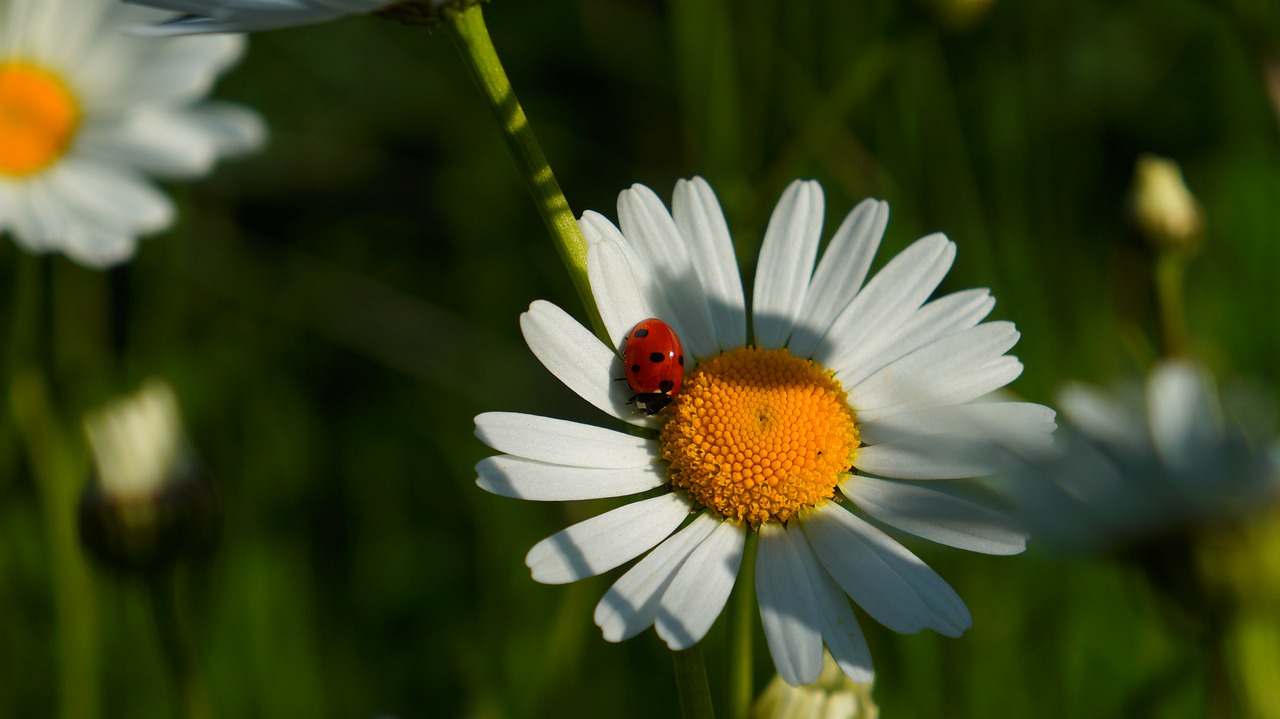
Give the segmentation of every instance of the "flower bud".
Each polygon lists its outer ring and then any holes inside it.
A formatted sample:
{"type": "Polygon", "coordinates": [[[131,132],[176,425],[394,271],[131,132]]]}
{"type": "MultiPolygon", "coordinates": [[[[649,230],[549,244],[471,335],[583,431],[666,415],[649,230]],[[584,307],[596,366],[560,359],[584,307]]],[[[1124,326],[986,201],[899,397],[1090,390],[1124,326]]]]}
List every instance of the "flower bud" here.
{"type": "Polygon", "coordinates": [[[170,570],[179,560],[206,557],[215,547],[221,531],[221,508],[215,489],[187,443],[174,393],[168,382],[150,379],[134,394],[120,398],[103,407],[87,413],[83,421],[96,471],[82,495],[79,510],[80,538],[87,552],[106,567],[126,573],[151,574],[170,570]]]}
{"type": "Polygon", "coordinates": [[[1192,254],[1199,248],[1204,224],[1203,209],[1184,183],[1182,172],[1177,163],[1169,159],[1147,154],[1138,158],[1128,201],[1131,218],[1137,230],[1152,247],[1158,250],[1192,254]]]}
{"type": "Polygon", "coordinates": [[[785,683],[781,677],[776,675],[770,684],[760,696],[753,707],[751,715],[754,719],[798,719],[814,717],[825,719],[877,719],[879,714],[878,707],[871,697],[873,683],[859,684],[846,675],[828,652],[824,649],[823,669],[816,683],[796,687],[785,683]]]}

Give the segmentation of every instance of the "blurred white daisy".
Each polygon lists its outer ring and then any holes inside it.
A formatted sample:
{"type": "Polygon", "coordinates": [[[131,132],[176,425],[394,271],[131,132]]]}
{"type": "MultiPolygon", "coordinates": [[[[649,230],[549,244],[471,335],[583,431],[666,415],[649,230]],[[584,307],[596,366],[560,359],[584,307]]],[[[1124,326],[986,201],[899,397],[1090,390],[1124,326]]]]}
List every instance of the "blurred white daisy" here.
{"type": "Polygon", "coordinates": [[[126,36],[121,30],[158,17],[154,12],[120,6],[115,0],[10,0],[0,5],[0,233],[7,232],[18,245],[33,252],[61,252],[84,265],[101,268],[131,258],[137,237],[167,228],[174,218],[172,202],[146,179],[146,174],[186,179],[207,174],[218,158],[260,147],[265,133],[257,114],[234,104],[201,101],[218,75],[240,56],[245,41],[235,37],[190,38],[158,40],[126,36]]]}
{"type": "MultiPolygon", "coordinates": [[[[180,13],[177,17],[134,29],[138,34],[159,35],[175,35],[203,33],[253,32],[326,22],[346,15],[371,13],[400,5],[415,4],[399,0],[124,0],[127,2],[180,13]]],[[[423,4],[438,6],[445,4],[446,0],[416,0],[423,4]]]]}
{"type": "Polygon", "coordinates": [[[1019,337],[1011,322],[980,323],[995,303],[986,290],[963,291],[926,302],[954,261],[955,245],[939,234],[917,240],[863,285],[887,221],[886,203],[866,200],[843,221],[815,269],[825,210],[818,183],[796,181],[785,191],[767,227],[756,274],[750,338],[744,293],[725,219],[709,184],[698,178],[677,183],[671,213],[647,187],[637,185],[619,195],[620,231],[603,216],[587,212],[579,222],[589,244],[588,267],[593,294],[614,345],[606,345],[556,305],[537,300],[520,319],[525,339],[537,358],[568,387],[610,416],[640,428],[641,435],[531,415],[489,412],[476,418],[478,437],[501,454],[478,463],[479,486],[496,494],[531,500],[577,500],[649,493],[646,497],[571,527],[533,546],[526,559],[536,581],[561,584],[604,572],[647,553],[613,585],[596,607],[595,620],[610,642],[630,638],[652,625],[673,651],[700,642],[723,608],[738,572],[748,531],[760,534],[755,576],[761,617],[778,673],[791,685],[810,683],[820,676],[824,642],[845,673],[860,683],[871,680],[871,658],[846,595],[891,630],[909,633],[928,628],[956,637],[971,625],[969,610],[946,582],[877,526],[882,523],[944,544],[991,554],[1018,553],[1026,539],[1018,524],[944,480],[982,476],[1006,466],[1022,443],[1044,444],[1054,426],[1051,409],[1017,402],[978,402],[1020,374],[1019,360],[1005,354],[1019,337]],[[677,331],[690,358],[682,387],[668,407],[652,418],[635,413],[618,352],[629,329],[649,316],[665,320],[677,331]]]}
{"type": "Polygon", "coordinates": [[[1240,519],[1280,500],[1280,442],[1260,443],[1240,426],[1227,422],[1207,370],[1189,360],[1164,360],[1151,371],[1144,388],[1123,385],[1111,392],[1079,384],[1068,385],[1059,395],[1059,405],[1066,420],[1057,446],[1025,468],[1039,480],[1016,482],[1013,488],[1038,536],[1065,548],[1086,551],[1122,548],[1170,534],[1240,519]]]}

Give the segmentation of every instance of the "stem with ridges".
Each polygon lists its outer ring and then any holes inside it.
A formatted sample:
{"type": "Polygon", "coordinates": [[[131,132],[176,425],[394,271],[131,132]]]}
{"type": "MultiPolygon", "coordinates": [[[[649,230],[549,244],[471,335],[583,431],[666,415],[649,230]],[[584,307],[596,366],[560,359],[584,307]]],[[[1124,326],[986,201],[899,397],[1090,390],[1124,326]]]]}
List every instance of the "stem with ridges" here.
{"type": "Polygon", "coordinates": [[[758,536],[756,532],[748,531],[742,561],[737,578],[733,601],[730,654],[729,681],[729,701],[730,715],[735,719],[747,719],[754,698],[753,675],[753,646],[756,612],[754,573],[758,536]]]}
{"type": "Polygon", "coordinates": [[[594,301],[587,274],[587,245],[575,218],[504,71],[487,30],[480,6],[476,5],[461,11],[446,11],[446,26],[491,109],[515,162],[533,197],[535,204],[551,236],[598,335],[612,347],[594,301]]]}
{"type": "Polygon", "coordinates": [[[685,651],[672,651],[676,683],[680,701],[681,714],[684,719],[714,719],[714,712],[701,644],[697,644],[685,651]]]}

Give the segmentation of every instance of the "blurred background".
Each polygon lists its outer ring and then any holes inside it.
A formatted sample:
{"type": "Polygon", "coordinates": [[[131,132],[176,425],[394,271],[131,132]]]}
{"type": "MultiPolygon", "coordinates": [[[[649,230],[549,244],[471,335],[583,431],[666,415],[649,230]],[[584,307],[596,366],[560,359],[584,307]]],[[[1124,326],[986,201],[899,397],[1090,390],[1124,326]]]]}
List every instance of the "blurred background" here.
{"type": "MultiPolygon", "coordinates": [[[[415,717],[670,716],[678,713],[668,651],[651,631],[618,646],[602,641],[590,612],[617,572],[561,588],[534,584],[522,560],[531,544],[608,504],[533,504],[491,496],[475,488],[473,465],[488,452],[471,434],[477,412],[508,409],[597,422],[602,418],[544,371],[523,345],[516,320],[532,299],[546,298],[585,316],[487,109],[447,35],[362,17],[252,36],[246,57],[215,93],[259,110],[272,131],[264,153],[224,165],[207,181],[167,188],[181,199],[178,227],[143,242],[133,264],[102,274],[57,258],[39,261],[0,241],[0,337],[37,322],[57,410],[69,419],[156,374],[174,383],[193,442],[219,487],[226,510],[223,543],[209,562],[179,577],[193,642],[218,717],[415,717]],[[39,273],[49,289],[39,310],[14,305],[24,273],[39,273]]],[[[1011,389],[1041,403],[1067,378],[1101,382],[1144,371],[1158,354],[1148,251],[1126,227],[1124,201],[1137,157],[1149,151],[1178,160],[1207,217],[1204,247],[1187,278],[1192,351],[1222,377],[1274,401],[1280,357],[1280,17],[1268,0],[864,1],[493,0],[484,10],[494,42],[572,207],[616,217],[616,193],[639,181],[668,199],[677,178],[704,175],[722,199],[748,281],[765,223],[781,190],[796,176],[822,181],[830,230],[864,196],[887,199],[893,213],[876,268],[917,236],[941,230],[958,243],[959,257],[941,291],[990,286],[999,302],[992,317],[1017,322],[1025,372],[1011,389]]],[[[985,557],[906,542],[957,589],[975,616],[963,639],[896,635],[860,614],[876,662],[876,699],[885,717],[1206,717],[1206,653],[1129,567],[1114,561],[1065,558],[1036,548],[1017,558],[985,557]]],[[[175,703],[142,593],[91,566],[61,566],[50,557],[71,526],[78,486],[49,503],[6,413],[0,436],[0,717],[89,716],[172,717],[175,703]],[[77,695],[59,707],[61,654],[68,655],[77,695]],[[55,601],[57,582],[71,581],[73,602],[55,601]]],[[[714,692],[724,687],[724,620],[705,641],[714,692]]],[[[758,687],[773,675],[762,635],[757,642],[758,687]]]]}

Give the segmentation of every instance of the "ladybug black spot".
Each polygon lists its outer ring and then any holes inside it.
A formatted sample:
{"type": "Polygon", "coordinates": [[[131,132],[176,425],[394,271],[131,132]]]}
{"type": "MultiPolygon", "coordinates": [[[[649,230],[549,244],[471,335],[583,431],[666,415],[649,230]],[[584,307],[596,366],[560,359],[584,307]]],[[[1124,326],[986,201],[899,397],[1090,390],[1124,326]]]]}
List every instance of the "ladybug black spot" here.
{"type": "Polygon", "coordinates": [[[633,364],[630,369],[633,374],[638,374],[641,370],[641,366],[638,364],[633,364]]]}
{"type": "Polygon", "coordinates": [[[682,353],[678,358],[678,363],[682,368],[684,365],[684,357],[682,353]]]}
{"type": "Polygon", "coordinates": [[[670,393],[674,387],[674,383],[670,380],[662,380],[659,384],[659,388],[660,392],[665,393],[670,393]]]}
{"type": "Polygon", "coordinates": [[[649,329],[639,328],[632,333],[635,338],[643,338],[649,336],[649,329]]]}
{"type": "Polygon", "coordinates": [[[664,360],[665,357],[663,353],[658,352],[654,352],[649,355],[650,361],[655,364],[660,363],[664,360]]]}

